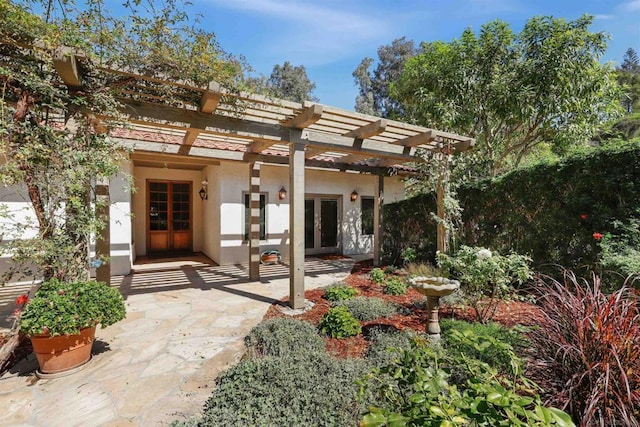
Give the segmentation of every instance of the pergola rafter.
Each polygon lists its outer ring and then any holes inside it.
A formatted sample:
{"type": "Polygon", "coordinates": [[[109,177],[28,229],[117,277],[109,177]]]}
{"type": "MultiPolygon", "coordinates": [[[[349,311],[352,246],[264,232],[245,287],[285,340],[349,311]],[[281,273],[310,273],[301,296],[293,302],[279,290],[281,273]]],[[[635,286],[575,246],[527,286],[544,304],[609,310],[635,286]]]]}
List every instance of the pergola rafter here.
{"type": "MultiPolygon", "coordinates": [[[[309,102],[301,103],[224,89],[214,81],[203,87],[185,81],[175,82],[122,70],[94,67],[99,72],[112,79],[122,111],[130,127],[109,130],[110,136],[119,143],[133,150],[132,160],[143,165],[168,163],[202,168],[225,160],[250,164],[251,176],[249,195],[254,207],[258,198],[261,164],[288,164],[290,192],[290,303],[294,309],[304,306],[304,208],[305,168],[310,167],[375,174],[374,253],[376,266],[380,260],[380,244],[382,237],[382,202],[384,198],[384,177],[394,173],[411,173],[413,169],[404,165],[423,161],[418,151],[425,150],[447,155],[469,150],[476,141],[467,137],[309,102]]],[[[82,91],[82,61],[89,60],[78,52],[63,49],[55,53],[53,60],[56,71],[70,91],[82,91]]],[[[256,238],[250,256],[251,278],[259,273],[255,252],[256,238]]],[[[106,127],[99,122],[110,117],[89,116],[96,130],[104,131],[106,127]]],[[[438,188],[438,202],[442,205],[442,188],[438,188]]]]}

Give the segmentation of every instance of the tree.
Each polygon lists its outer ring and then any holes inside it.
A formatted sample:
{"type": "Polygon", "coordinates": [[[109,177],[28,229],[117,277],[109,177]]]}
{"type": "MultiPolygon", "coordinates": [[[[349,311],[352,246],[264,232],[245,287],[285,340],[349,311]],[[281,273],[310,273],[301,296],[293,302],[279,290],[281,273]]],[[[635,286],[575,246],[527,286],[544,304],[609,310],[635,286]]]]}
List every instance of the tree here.
{"type": "Polygon", "coordinates": [[[633,48],[629,48],[625,53],[621,66],[616,70],[619,84],[623,87],[622,105],[627,114],[629,114],[640,110],[640,63],[637,52],[633,48]]]}
{"type": "Polygon", "coordinates": [[[403,115],[401,106],[395,99],[390,96],[390,85],[399,79],[403,71],[405,62],[416,54],[414,42],[403,37],[393,41],[390,45],[383,45],[378,48],[378,64],[372,73],[370,68],[374,61],[371,57],[364,58],[352,74],[359,89],[355,107],[356,111],[361,113],[396,118],[403,115]]]}
{"type": "Polygon", "coordinates": [[[293,66],[286,60],[283,65],[276,64],[266,84],[268,93],[275,97],[302,103],[307,99],[316,102],[319,100],[312,93],[316,86],[309,78],[304,66],[293,66]]]}
{"type": "Polygon", "coordinates": [[[520,34],[514,34],[507,23],[498,20],[483,25],[478,36],[470,29],[465,30],[460,38],[452,41],[423,43],[419,54],[408,60],[401,78],[393,85],[392,94],[400,103],[408,119],[426,126],[439,128],[475,137],[478,142],[468,165],[474,176],[495,174],[518,165],[524,157],[543,146],[549,146],[559,153],[574,145],[586,143],[602,123],[619,115],[618,92],[611,67],[598,63],[605,49],[607,37],[602,33],[592,33],[588,29],[593,20],[589,15],[569,22],[551,17],[535,17],[529,20],[520,34]]]}

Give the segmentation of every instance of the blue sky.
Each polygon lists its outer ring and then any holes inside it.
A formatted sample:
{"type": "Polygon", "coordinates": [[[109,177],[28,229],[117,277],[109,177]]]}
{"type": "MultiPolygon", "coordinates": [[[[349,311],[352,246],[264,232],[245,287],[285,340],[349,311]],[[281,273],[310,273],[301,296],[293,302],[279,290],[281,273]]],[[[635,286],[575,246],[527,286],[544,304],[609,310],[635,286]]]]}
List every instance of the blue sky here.
{"type": "Polygon", "coordinates": [[[527,19],[536,15],[551,15],[572,20],[588,12],[596,17],[592,30],[610,33],[609,47],[604,59],[619,63],[627,48],[632,47],[640,52],[640,0],[422,0],[319,0],[194,0],[194,8],[203,15],[202,26],[216,33],[222,48],[235,55],[243,55],[258,73],[269,75],[274,65],[288,61],[295,65],[305,65],[310,79],[316,83],[315,95],[325,104],[352,109],[357,91],[351,73],[365,56],[376,57],[377,47],[404,35],[416,42],[440,40],[448,41],[459,36],[467,26],[477,30],[484,23],[496,19],[507,20],[515,31],[520,31],[527,19]]]}

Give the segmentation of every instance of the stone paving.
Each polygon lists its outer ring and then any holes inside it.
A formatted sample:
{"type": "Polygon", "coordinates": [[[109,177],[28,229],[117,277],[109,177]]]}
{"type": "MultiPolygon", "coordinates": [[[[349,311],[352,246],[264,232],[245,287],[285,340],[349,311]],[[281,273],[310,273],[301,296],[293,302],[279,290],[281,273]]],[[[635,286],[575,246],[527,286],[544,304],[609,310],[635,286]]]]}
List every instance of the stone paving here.
{"type": "MultiPolygon", "coordinates": [[[[0,426],[146,426],[167,425],[174,420],[182,420],[201,411],[219,372],[238,361],[244,353],[243,337],[259,322],[272,302],[289,294],[288,268],[284,266],[261,266],[261,282],[248,282],[245,266],[213,266],[200,256],[162,263],[152,263],[139,266],[134,274],[113,279],[112,285],[119,286],[126,298],[127,314],[126,320],[96,333],[92,359],[83,370],[70,376],[48,380],[38,379],[34,374],[37,364],[33,354],[0,378],[0,426]]],[[[310,289],[328,285],[347,276],[354,263],[354,259],[328,260],[308,258],[305,263],[305,288],[310,289]]],[[[6,324],[8,302],[3,307],[6,324]]],[[[16,296],[23,290],[16,288],[16,296]]]]}

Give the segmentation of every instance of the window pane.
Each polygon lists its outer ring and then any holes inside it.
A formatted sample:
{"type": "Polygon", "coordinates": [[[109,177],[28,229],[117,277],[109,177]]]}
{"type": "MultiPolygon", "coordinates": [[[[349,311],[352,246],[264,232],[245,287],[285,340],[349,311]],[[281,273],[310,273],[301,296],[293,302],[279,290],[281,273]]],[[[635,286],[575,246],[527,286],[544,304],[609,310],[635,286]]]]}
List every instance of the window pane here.
{"type": "Polygon", "coordinates": [[[361,197],[361,230],[363,235],[370,235],[374,234],[374,199],[371,197],[361,197]]]}
{"type": "MultiPolygon", "coordinates": [[[[260,233],[259,240],[266,240],[266,194],[260,194],[260,205],[259,203],[260,214],[259,212],[260,218],[259,222],[260,224],[260,233]]],[[[249,206],[249,194],[245,193],[243,198],[245,215],[244,216],[244,241],[249,240],[249,232],[250,216],[251,214],[249,206]]]]}

